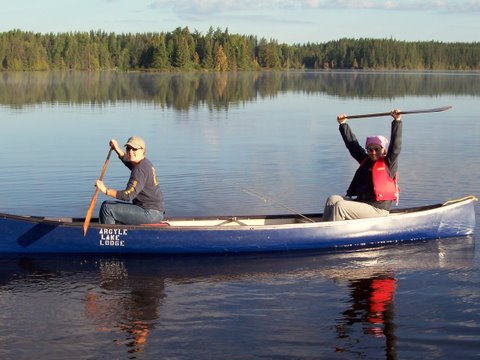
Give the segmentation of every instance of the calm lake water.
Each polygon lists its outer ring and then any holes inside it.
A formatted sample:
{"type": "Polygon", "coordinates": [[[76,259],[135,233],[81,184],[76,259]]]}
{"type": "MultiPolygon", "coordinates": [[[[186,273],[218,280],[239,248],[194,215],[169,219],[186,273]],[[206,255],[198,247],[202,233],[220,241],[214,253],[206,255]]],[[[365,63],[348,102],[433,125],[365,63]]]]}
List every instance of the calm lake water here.
{"type": "MultiPolygon", "coordinates": [[[[147,141],[147,157],[155,163],[164,194],[168,217],[206,215],[271,214],[320,212],[329,194],[343,194],[356,168],[338,133],[337,113],[355,114],[452,106],[448,112],[404,116],[404,137],[399,174],[401,207],[429,204],[480,193],[478,175],[480,164],[479,73],[444,73],[278,72],[209,74],[75,73],[0,73],[0,119],[4,149],[0,154],[0,213],[84,217],[106,156],[110,137],[122,142],[132,135],[141,135],[147,141]],[[263,199],[251,195],[250,189],[262,194],[263,199]]],[[[240,359],[270,358],[301,359],[468,359],[480,358],[480,260],[474,236],[348,252],[194,256],[0,256],[0,358],[5,359],[95,359],[99,358],[240,359]]],[[[389,134],[390,117],[350,120],[359,140],[373,134],[389,134]]],[[[130,174],[117,159],[111,158],[104,180],[108,187],[123,188],[130,174]]],[[[480,207],[476,203],[476,238],[480,232],[480,207]]],[[[100,194],[96,209],[105,198],[100,194]]]]}

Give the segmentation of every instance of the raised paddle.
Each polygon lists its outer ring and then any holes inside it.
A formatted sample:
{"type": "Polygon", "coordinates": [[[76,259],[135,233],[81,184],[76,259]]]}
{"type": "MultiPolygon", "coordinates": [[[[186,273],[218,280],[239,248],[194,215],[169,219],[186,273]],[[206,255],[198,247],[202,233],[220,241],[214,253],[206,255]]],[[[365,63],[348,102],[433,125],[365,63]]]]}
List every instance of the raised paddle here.
{"type": "MultiPolygon", "coordinates": [[[[452,108],[452,106],[443,106],[445,107],[440,107],[436,108],[419,110],[404,111],[400,111],[400,115],[407,114],[430,113],[436,112],[440,112],[448,110],[452,108]]],[[[346,118],[349,119],[364,118],[375,117],[388,116],[392,114],[389,112],[385,112],[383,113],[374,113],[370,114],[354,115],[347,115],[346,118]]]]}
{"type": "MultiPolygon", "coordinates": [[[[85,236],[87,232],[90,221],[98,195],[98,191],[99,191],[98,187],[96,187],[95,191],[90,203],[85,219],[83,227],[83,235],[85,236]]],[[[107,166],[112,150],[112,148],[110,148],[105,162],[103,166],[99,180],[103,180],[103,177],[105,173],[107,166]]]]}

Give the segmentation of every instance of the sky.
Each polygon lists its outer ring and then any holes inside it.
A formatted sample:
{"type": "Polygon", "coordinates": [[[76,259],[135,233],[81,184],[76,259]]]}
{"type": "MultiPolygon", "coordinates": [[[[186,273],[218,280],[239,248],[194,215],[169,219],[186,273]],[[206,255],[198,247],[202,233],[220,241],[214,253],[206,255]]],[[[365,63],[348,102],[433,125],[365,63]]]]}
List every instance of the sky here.
{"type": "Polygon", "coordinates": [[[251,35],[288,44],[321,43],[342,38],[389,38],[408,41],[480,42],[480,0],[272,0],[0,0],[0,32],[16,29],[38,33],[54,33],[99,30],[121,34],[125,33],[170,32],[179,27],[206,34],[209,28],[227,30],[231,34],[251,35]]]}

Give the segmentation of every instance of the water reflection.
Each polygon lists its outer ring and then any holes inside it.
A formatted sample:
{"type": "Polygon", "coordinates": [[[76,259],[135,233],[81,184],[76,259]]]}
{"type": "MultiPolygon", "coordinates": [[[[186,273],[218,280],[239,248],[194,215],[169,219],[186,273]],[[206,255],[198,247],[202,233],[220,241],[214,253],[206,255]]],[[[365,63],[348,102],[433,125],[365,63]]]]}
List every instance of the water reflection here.
{"type": "Polygon", "coordinates": [[[345,72],[326,71],[308,72],[297,71],[291,72],[270,72],[192,73],[181,74],[159,73],[147,73],[103,71],[98,72],[3,72],[0,78],[0,104],[15,108],[40,104],[90,104],[96,106],[110,106],[118,102],[152,103],[164,108],[172,108],[176,110],[187,110],[205,106],[212,110],[227,109],[233,105],[254,101],[259,98],[272,97],[287,92],[310,94],[322,94],[347,98],[371,98],[388,99],[407,96],[421,96],[460,95],[480,96],[480,82],[472,80],[472,76],[479,77],[479,73],[443,73],[345,72]]]}
{"type": "MultiPolygon", "coordinates": [[[[74,316],[87,319],[83,326],[86,332],[94,331],[98,347],[106,340],[115,345],[114,351],[127,354],[131,358],[144,351],[175,354],[178,349],[168,349],[169,343],[164,340],[172,331],[177,342],[202,341],[215,341],[218,334],[208,319],[210,314],[229,316],[234,324],[245,321],[224,302],[229,298],[241,298],[252,284],[270,284],[250,293],[252,297],[248,302],[249,319],[266,311],[263,299],[275,299],[277,309],[282,309],[285,300],[270,285],[282,283],[292,287],[299,283],[306,284],[304,292],[296,292],[294,296],[301,304],[310,303],[312,308],[305,319],[293,319],[288,311],[276,312],[278,318],[271,323],[257,319],[250,333],[268,349],[283,345],[284,338],[269,337],[278,330],[274,328],[280,320],[290,342],[300,335],[295,331],[297,321],[306,325],[310,331],[322,333],[329,314],[319,314],[315,304],[329,302],[326,293],[335,294],[335,302],[341,309],[335,323],[327,327],[332,329],[333,344],[329,342],[330,351],[349,353],[368,358],[372,351],[376,354],[382,347],[387,359],[396,359],[396,322],[394,314],[395,292],[399,279],[412,272],[433,271],[466,271],[472,268],[474,244],[473,236],[361,251],[321,254],[313,252],[270,254],[195,256],[134,256],[122,257],[66,256],[61,258],[45,255],[0,258],[0,296],[13,292],[26,287],[27,294],[34,296],[46,291],[54,298],[65,292],[72,292],[69,296],[69,306],[74,310],[76,301],[80,302],[84,313],[74,316]],[[207,301],[213,288],[223,288],[222,301],[207,301]],[[378,338],[383,345],[365,346],[369,337],[378,338]],[[200,335],[192,329],[179,331],[194,324],[201,331],[200,335]],[[201,313],[191,314],[192,308],[201,309],[201,313]],[[196,294],[190,297],[177,296],[185,293],[196,294]],[[187,317],[178,316],[187,312],[187,317]]],[[[34,323],[49,321],[41,304],[37,303],[35,312],[30,320],[34,323]]],[[[225,359],[239,351],[223,338],[226,348],[219,344],[218,351],[226,352],[225,359]]],[[[69,323],[53,327],[52,336],[68,332],[69,323]]],[[[10,337],[9,346],[29,346],[25,339],[10,337]]],[[[312,353],[317,353],[320,344],[310,344],[312,353]]],[[[309,347],[302,341],[302,350],[308,354],[309,347]]],[[[11,332],[21,334],[14,324],[11,332]]]]}
{"type": "Polygon", "coordinates": [[[116,345],[123,345],[127,348],[127,352],[132,354],[143,351],[151,331],[155,326],[155,322],[160,316],[159,312],[164,294],[164,278],[152,278],[147,281],[141,281],[136,277],[130,276],[124,261],[117,259],[103,259],[97,264],[101,280],[99,287],[87,290],[85,297],[85,314],[95,325],[98,332],[108,332],[116,345]]]}
{"type": "MultiPolygon", "coordinates": [[[[397,280],[393,274],[386,273],[377,275],[367,279],[349,280],[349,285],[351,300],[351,307],[345,310],[342,314],[343,316],[336,327],[339,338],[345,340],[351,338],[350,329],[359,323],[363,333],[385,338],[385,347],[386,359],[396,359],[394,309],[394,295],[397,284],[397,280]]],[[[337,347],[336,351],[344,351],[345,349],[337,347]]]]}

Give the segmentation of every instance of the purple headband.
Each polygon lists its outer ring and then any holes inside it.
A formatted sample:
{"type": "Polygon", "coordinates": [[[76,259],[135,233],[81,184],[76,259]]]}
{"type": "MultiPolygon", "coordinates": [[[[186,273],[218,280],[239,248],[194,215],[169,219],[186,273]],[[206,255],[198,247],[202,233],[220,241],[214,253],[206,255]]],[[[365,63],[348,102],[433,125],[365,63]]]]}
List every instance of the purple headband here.
{"type": "Polygon", "coordinates": [[[388,144],[388,140],[383,136],[379,135],[375,136],[373,136],[367,137],[365,147],[368,148],[370,144],[371,145],[378,145],[385,149],[386,149],[388,144]]]}

